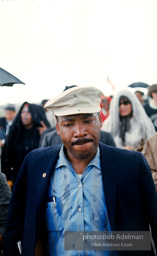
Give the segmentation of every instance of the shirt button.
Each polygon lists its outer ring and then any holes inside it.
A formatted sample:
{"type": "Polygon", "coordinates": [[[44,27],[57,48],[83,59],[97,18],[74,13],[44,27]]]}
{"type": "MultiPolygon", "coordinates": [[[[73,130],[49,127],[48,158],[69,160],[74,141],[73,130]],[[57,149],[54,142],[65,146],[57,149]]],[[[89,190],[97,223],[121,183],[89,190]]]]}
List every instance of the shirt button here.
{"type": "Polygon", "coordinates": [[[78,211],[81,212],[81,207],[78,207],[78,211]]]}
{"type": "Polygon", "coordinates": [[[78,187],[81,188],[82,186],[82,184],[79,184],[78,187]]]}

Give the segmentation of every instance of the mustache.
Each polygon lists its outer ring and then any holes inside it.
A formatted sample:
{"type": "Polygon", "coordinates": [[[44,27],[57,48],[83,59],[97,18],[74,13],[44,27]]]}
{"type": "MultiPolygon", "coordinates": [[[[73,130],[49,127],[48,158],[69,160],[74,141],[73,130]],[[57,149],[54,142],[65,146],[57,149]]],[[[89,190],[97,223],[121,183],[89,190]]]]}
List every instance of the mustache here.
{"type": "Polygon", "coordinates": [[[93,141],[94,140],[85,138],[83,139],[79,139],[74,142],[72,142],[72,146],[75,145],[82,143],[93,142],[93,141]]]}

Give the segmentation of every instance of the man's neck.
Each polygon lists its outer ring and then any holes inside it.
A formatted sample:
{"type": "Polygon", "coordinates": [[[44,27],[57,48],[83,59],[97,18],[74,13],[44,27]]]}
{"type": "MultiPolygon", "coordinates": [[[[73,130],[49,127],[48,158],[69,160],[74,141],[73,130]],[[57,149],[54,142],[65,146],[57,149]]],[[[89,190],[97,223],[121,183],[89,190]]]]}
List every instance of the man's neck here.
{"type": "Polygon", "coordinates": [[[78,161],[76,160],[77,161],[73,160],[75,161],[70,161],[74,169],[77,174],[83,174],[83,172],[88,165],[90,161],[83,161],[78,159],[78,161]]]}
{"type": "Polygon", "coordinates": [[[72,155],[68,153],[68,155],[66,152],[66,157],[68,158],[74,169],[77,174],[83,174],[83,172],[93,158],[94,158],[95,154],[89,157],[85,158],[81,157],[83,158],[76,158],[72,155]]]}

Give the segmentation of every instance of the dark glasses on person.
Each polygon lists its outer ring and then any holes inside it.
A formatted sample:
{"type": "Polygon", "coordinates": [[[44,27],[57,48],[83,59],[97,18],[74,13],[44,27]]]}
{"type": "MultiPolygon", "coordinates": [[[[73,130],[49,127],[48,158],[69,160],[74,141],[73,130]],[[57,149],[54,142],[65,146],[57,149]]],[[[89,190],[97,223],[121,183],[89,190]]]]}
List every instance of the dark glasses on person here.
{"type": "Polygon", "coordinates": [[[129,100],[124,100],[119,102],[119,106],[121,106],[123,103],[123,105],[127,105],[131,103],[130,102],[129,100]]]}

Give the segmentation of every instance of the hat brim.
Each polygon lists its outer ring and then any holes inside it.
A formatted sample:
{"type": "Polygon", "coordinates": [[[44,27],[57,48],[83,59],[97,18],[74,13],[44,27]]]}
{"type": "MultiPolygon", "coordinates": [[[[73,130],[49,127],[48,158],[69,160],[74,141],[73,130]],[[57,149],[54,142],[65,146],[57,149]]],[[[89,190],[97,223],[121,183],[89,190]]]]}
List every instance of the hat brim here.
{"type": "Polygon", "coordinates": [[[64,108],[56,110],[58,109],[53,110],[53,108],[50,110],[53,111],[56,116],[64,116],[71,115],[82,114],[86,114],[99,113],[101,109],[100,108],[99,106],[87,107],[89,108],[85,107],[82,107],[84,106],[79,107],[77,106],[76,108],[72,107],[74,108],[64,109],[64,108]]]}

